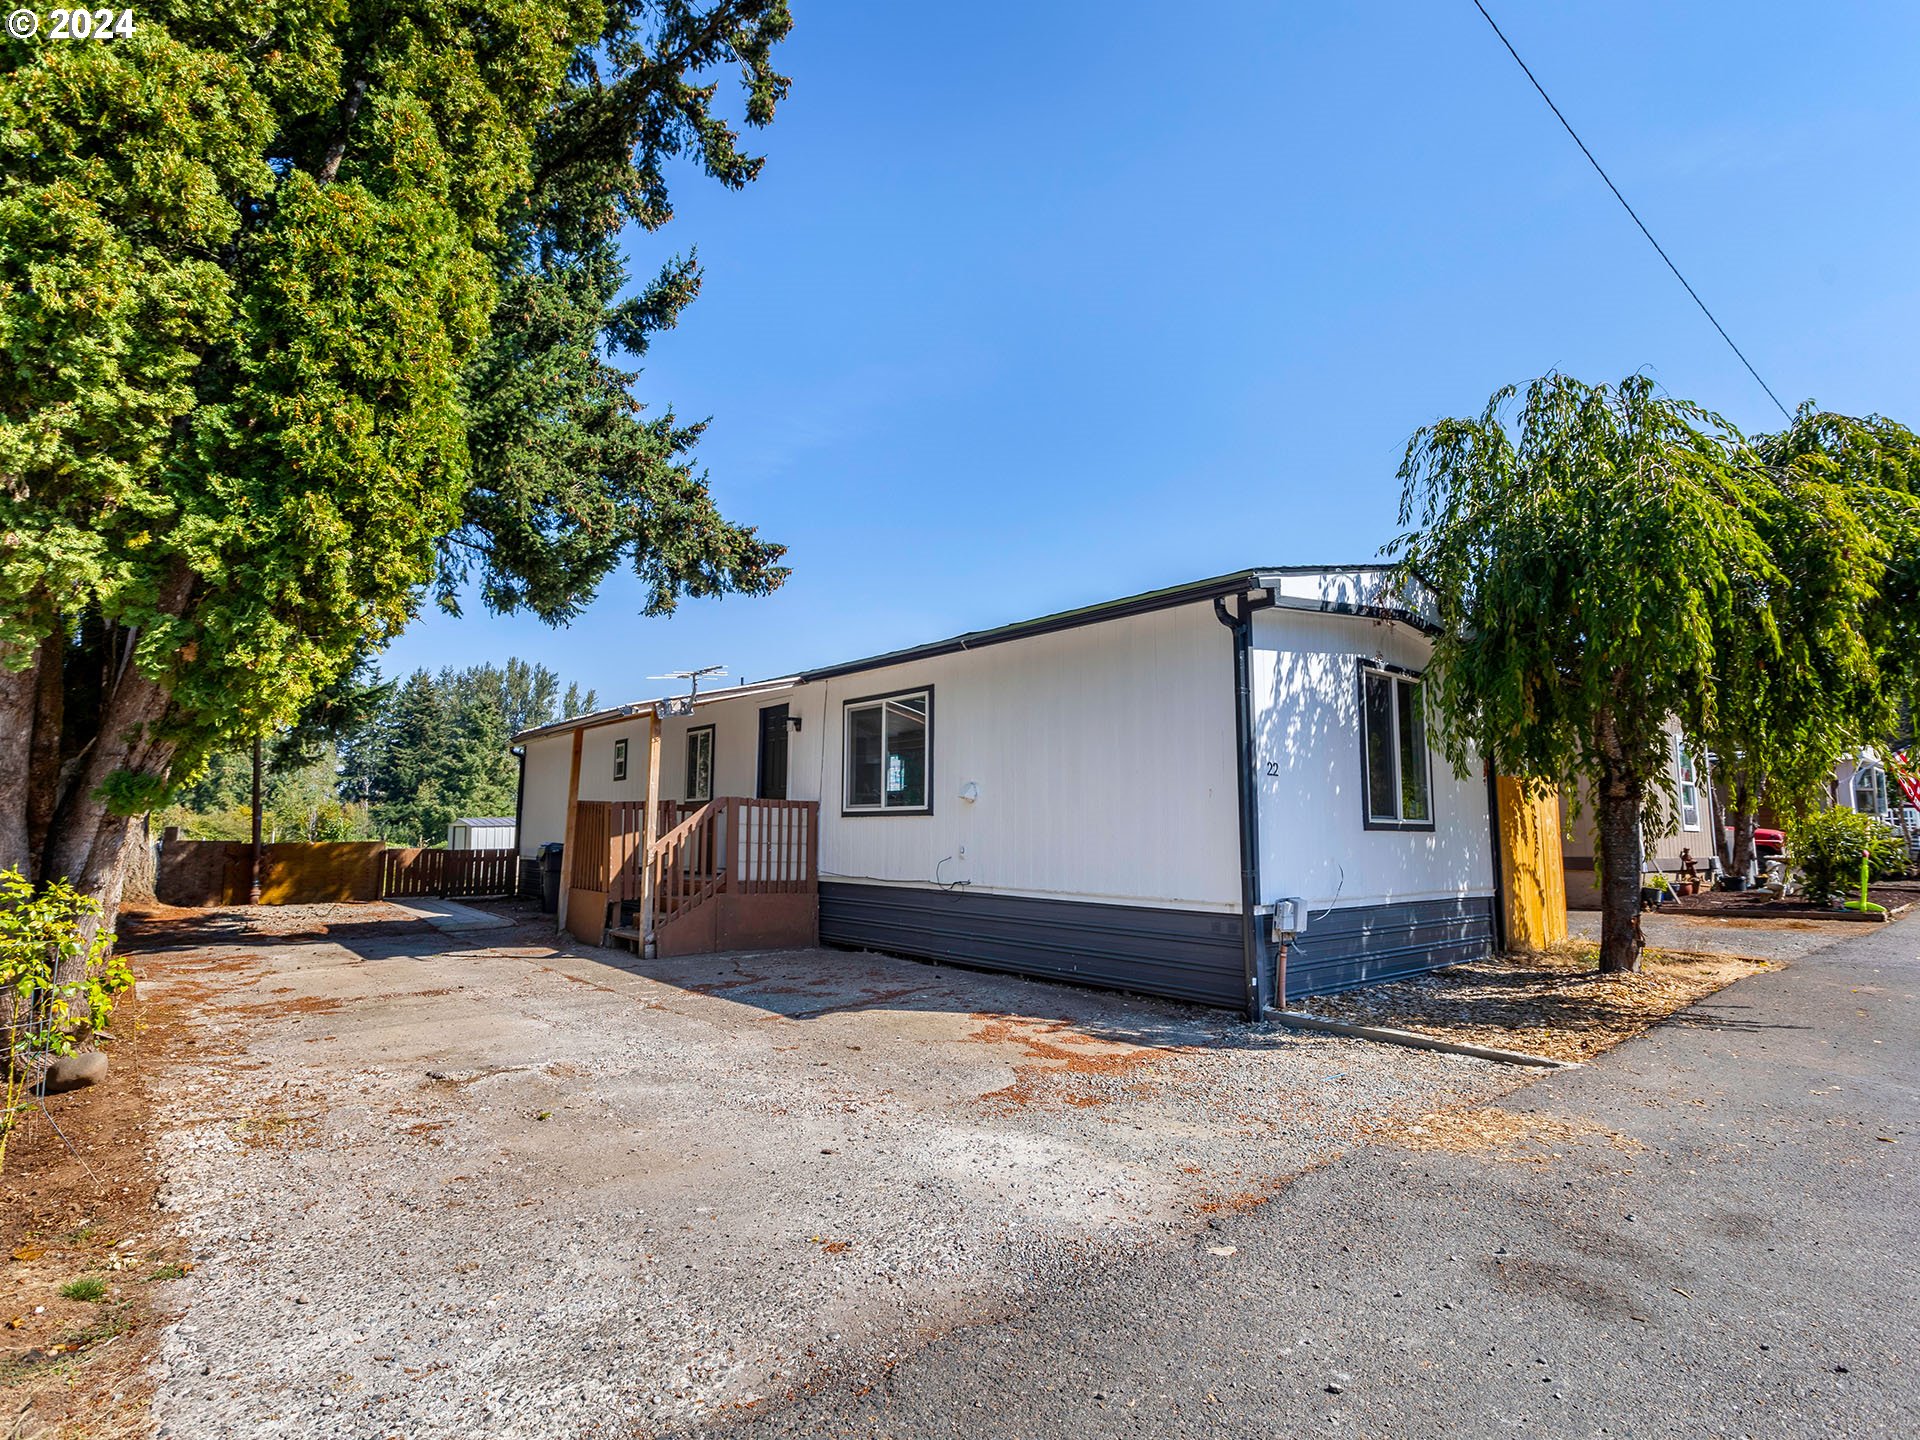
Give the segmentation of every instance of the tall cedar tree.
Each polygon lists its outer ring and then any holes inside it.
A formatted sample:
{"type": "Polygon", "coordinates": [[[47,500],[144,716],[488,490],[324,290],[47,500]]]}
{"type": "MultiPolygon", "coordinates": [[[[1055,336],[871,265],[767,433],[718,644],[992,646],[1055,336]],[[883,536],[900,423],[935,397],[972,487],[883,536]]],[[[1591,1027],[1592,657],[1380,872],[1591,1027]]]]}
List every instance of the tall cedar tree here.
{"type": "Polygon", "coordinates": [[[763,126],[787,88],[770,55],[791,24],[779,1],[399,0],[378,6],[154,0],[129,39],[86,46],[0,40],[0,698],[0,869],[72,878],[114,915],[131,820],[217,749],[286,727],[364,651],[397,633],[436,580],[445,594],[471,573],[488,605],[565,619],[617,563],[632,563],[660,611],[680,594],[767,590],[783,579],[778,548],[721,519],[685,455],[699,428],[641,416],[611,356],[636,353],[693,295],[699,272],[682,260],[627,302],[614,238],[629,219],[655,230],[669,218],[664,172],[681,155],[732,187],[757,173],[701,76],[731,66],[743,77],[746,122],[763,126]]]}

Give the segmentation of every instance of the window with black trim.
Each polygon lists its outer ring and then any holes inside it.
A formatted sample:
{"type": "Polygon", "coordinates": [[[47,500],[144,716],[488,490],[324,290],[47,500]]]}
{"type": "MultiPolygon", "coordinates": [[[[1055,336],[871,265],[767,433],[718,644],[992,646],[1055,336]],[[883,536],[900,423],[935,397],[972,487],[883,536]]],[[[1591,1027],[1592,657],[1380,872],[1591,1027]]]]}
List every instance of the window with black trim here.
{"type": "Polygon", "coordinates": [[[623,738],[614,740],[613,755],[613,773],[612,777],[614,781],[625,781],[628,773],[628,739],[623,738]]]}
{"type": "Polygon", "coordinates": [[[1372,828],[1431,828],[1433,824],[1430,760],[1425,732],[1422,681],[1416,676],[1363,667],[1361,671],[1361,710],[1366,824],[1372,828]]]}
{"type": "Polygon", "coordinates": [[[685,799],[694,802],[705,802],[712,799],[714,726],[709,725],[688,730],[686,740],[685,799]]]}
{"type": "Polygon", "coordinates": [[[844,740],[843,811],[850,814],[926,813],[931,811],[930,771],[932,691],[927,689],[847,702],[843,709],[844,740]]]}

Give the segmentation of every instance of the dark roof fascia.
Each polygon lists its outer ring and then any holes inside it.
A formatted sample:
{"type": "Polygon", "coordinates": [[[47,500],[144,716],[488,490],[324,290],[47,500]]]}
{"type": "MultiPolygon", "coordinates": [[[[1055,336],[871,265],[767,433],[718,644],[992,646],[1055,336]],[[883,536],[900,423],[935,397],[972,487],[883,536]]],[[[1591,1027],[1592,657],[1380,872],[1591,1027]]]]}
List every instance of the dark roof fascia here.
{"type": "MultiPolygon", "coordinates": [[[[1236,572],[997,627],[843,663],[801,672],[797,679],[804,683],[892,666],[1144,614],[1258,589],[1272,589],[1276,577],[1377,570],[1387,568],[1377,562],[1357,565],[1308,565],[1273,567],[1236,572]]],[[[1342,602],[1304,600],[1274,593],[1275,606],[1333,614],[1356,615],[1411,624],[1428,633],[1436,633],[1428,621],[1399,607],[1356,606],[1342,602]]]]}
{"type": "MultiPolygon", "coordinates": [[[[936,657],[1157,611],[1259,588],[1255,571],[1241,571],[979,631],[835,665],[802,672],[798,678],[804,683],[936,657]]],[[[1263,574],[1295,573],[1270,569],[1263,574]]],[[[1325,567],[1307,567],[1315,572],[1325,567]]]]}
{"type": "Polygon", "coordinates": [[[516,733],[510,738],[516,744],[578,729],[596,728],[644,716],[651,710],[650,702],[634,702],[545,723],[516,733]]]}

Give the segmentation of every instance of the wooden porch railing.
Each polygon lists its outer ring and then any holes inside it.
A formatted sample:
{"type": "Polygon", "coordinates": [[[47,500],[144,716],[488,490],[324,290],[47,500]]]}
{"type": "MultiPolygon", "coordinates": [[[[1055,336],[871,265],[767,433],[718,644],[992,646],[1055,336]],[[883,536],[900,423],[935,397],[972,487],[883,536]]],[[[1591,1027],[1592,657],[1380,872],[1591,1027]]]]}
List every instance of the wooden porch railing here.
{"type": "MultiPolygon", "coordinates": [[[[809,893],[818,888],[818,802],[723,796],[691,810],[657,837],[651,858],[656,920],[672,919],[719,893],[748,894],[809,893]]],[[[643,875],[639,850],[640,806],[615,806],[613,829],[606,846],[612,865],[610,891],[615,904],[641,900],[643,875]]]]}
{"type": "Polygon", "coordinates": [[[724,797],[702,804],[661,800],[653,854],[643,857],[645,802],[578,801],[574,832],[575,853],[567,864],[572,889],[603,895],[616,925],[625,905],[641,902],[647,867],[651,866],[656,925],[683,916],[716,895],[811,894],[818,886],[818,802],[724,797]]]}

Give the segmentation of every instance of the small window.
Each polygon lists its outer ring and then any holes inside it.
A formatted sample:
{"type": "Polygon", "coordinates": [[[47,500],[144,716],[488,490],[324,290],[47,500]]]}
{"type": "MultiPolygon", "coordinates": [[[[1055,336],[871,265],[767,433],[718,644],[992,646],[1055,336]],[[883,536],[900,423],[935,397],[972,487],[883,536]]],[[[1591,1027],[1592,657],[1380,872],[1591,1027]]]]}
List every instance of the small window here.
{"type": "Polygon", "coordinates": [[[931,810],[930,783],[931,690],[850,702],[845,706],[844,810],[849,813],[927,813],[931,810]]]}
{"type": "Polygon", "coordinates": [[[613,757],[613,781],[625,781],[628,773],[628,739],[615,739],[613,757]]]}
{"type": "Polygon", "coordinates": [[[690,730],[687,735],[685,783],[685,799],[691,802],[704,802],[712,800],[714,727],[710,725],[690,730]]]}
{"type": "Polygon", "coordinates": [[[1368,827],[1432,828],[1433,822],[1429,752],[1425,735],[1422,685],[1420,679],[1363,667],[1361,674],[1361,694],[1365,789],[1365,816],[1368,827]]]}
{"type": "Polygon", "coordinates": [[[1856,770],[1854,781],[1854,809],[1860,813],[1878,815],[1887,810],[1889,794],[1885,770],[1869,765],[1856,770]]]}
{"type": "Polygon", "coordinates": [[[1675,742],[1677,786],[1682,830],[1696,831],[1701,828],[1697,767],[1693,755],[1676,735],[1675,742]]]}

